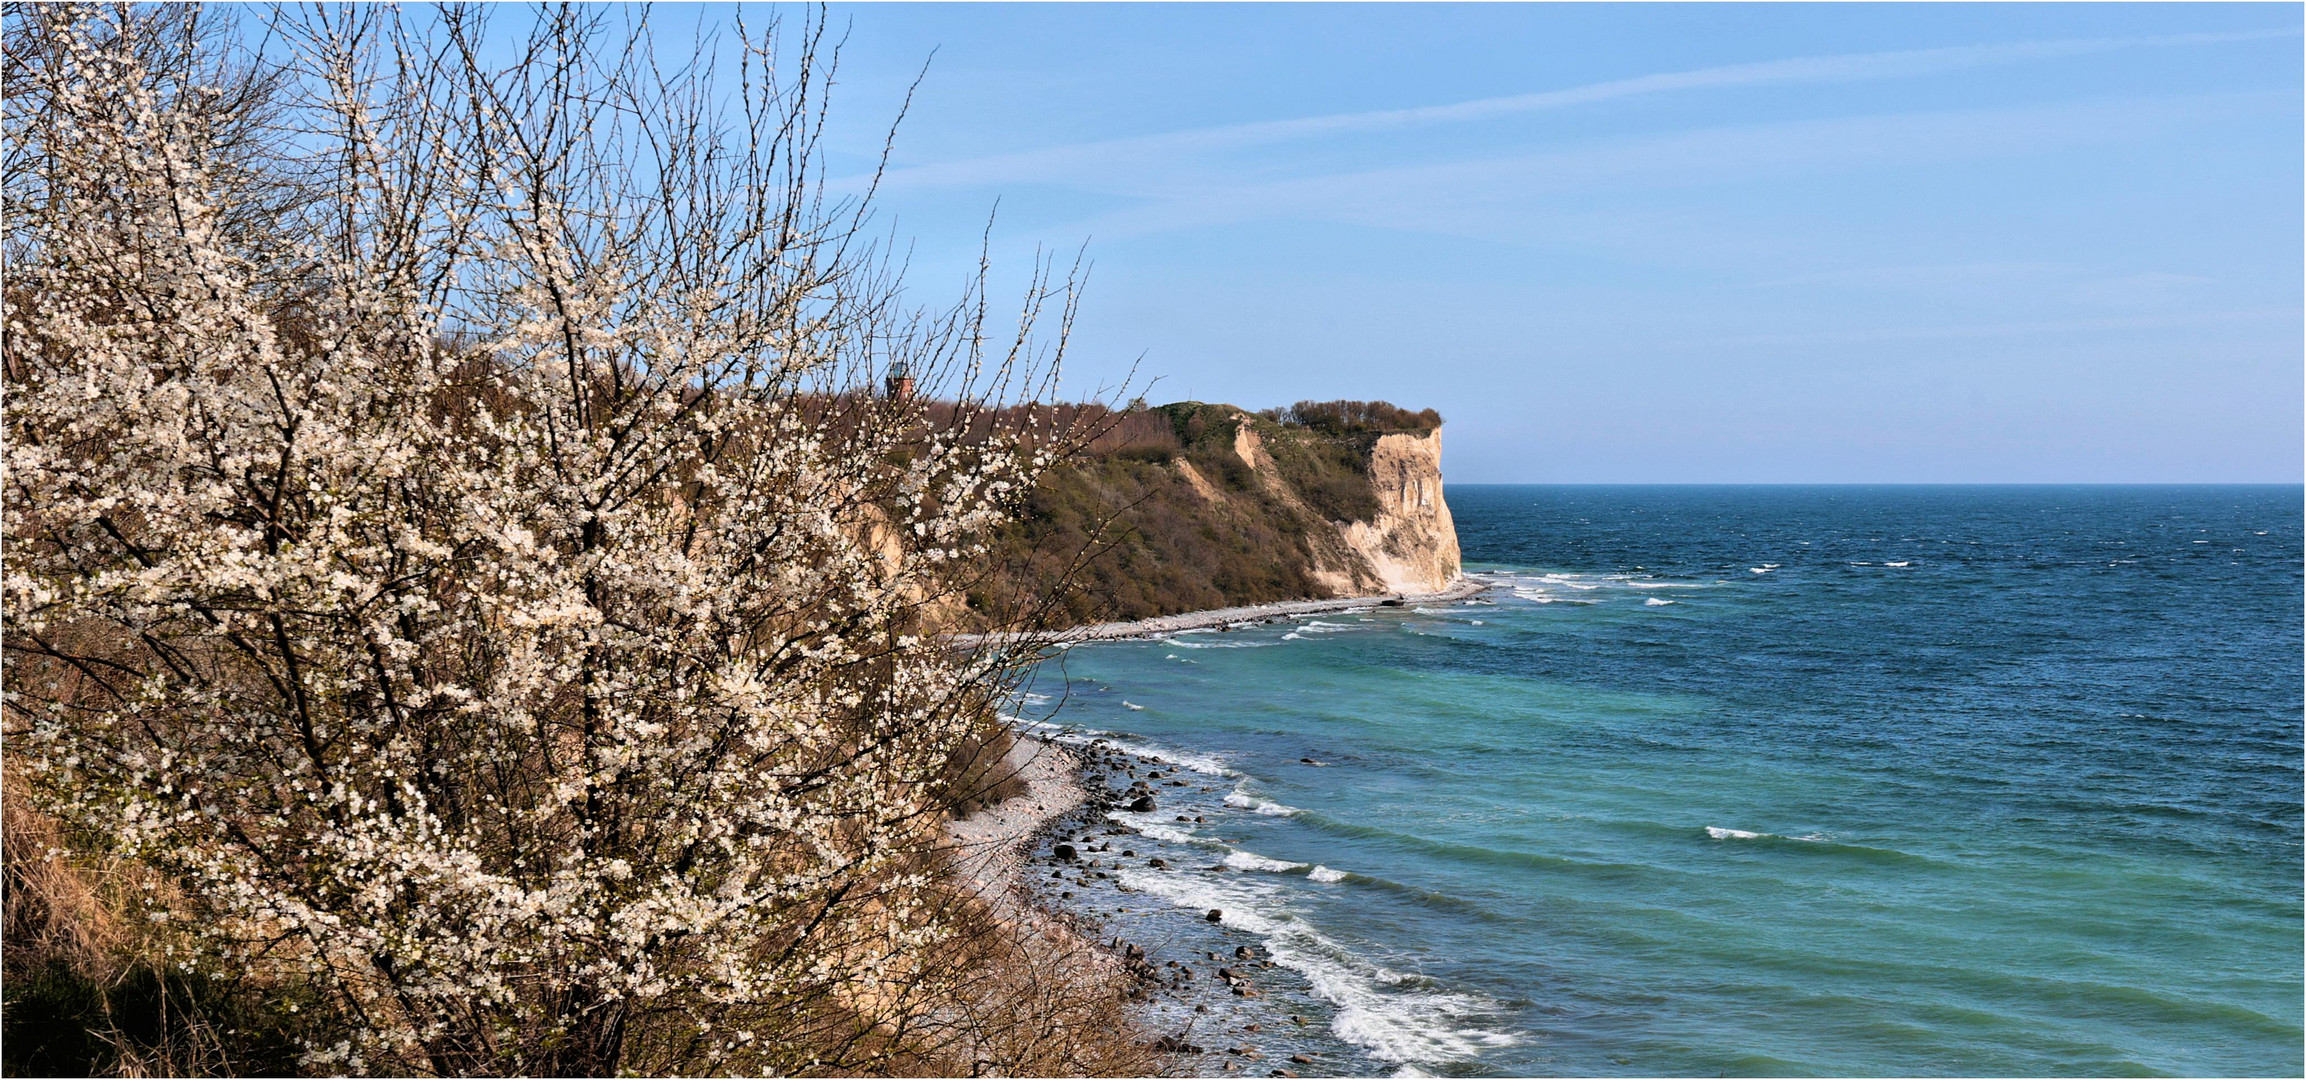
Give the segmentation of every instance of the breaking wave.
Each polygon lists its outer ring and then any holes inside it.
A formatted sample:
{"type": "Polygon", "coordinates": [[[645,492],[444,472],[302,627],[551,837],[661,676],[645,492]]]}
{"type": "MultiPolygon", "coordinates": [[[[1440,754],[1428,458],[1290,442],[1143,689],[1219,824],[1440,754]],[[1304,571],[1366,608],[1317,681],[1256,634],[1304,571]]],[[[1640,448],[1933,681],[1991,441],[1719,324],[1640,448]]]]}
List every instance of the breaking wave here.
{"type": "Polygon", "coordinates": [[[1225,805],[1241,809],[1248,809],[1257,814],[1269,816],[1294,816],[1301,812],[1297,808],[1253,796],[1236,789],[1224,798],[1225,805]]]}
{"type": "MultiPolygon", "coordinates": [[[[1495,1028],[1507,1012],[1504,1004],[1485,996],[1439,988],[1431,979],[1376,964],[1316,930],[1286,907],[1287,886],[1252,876],[1212,876],[1123,868],[1115,875],[1123,885],[1186,909],[1222,911],[1225,925],[1258,934],[1274,963],[1303,975],[1313,993],[1336,1007],[1331,1029],[1338,1037],[1362,1047],[1373,1057],[1392,1064],[1453,1062],[1473,1059],[1485,1051],[1518,1043],[1514,1034],[1495,1028]]],[[[1294,870],[1306,864],[1277,864],[1294,870]]]]}

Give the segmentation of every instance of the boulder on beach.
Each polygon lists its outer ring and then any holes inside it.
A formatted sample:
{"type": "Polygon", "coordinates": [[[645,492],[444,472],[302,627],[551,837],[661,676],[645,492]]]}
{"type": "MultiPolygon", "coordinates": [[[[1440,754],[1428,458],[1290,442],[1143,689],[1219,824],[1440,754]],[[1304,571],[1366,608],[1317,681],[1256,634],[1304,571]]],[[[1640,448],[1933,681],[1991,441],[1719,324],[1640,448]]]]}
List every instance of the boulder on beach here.
{"type": "Polygon", "coordinates": [[[1156,802],[1151,794],[1147,793],[1140,796],[1130,803],[1129,808],[1132,812],[1144,813],[1153,812],[1156,808],[1156,802]]]}
{"type": "Polygon", "coordinates": [[[1164,1052],[1198,1054],[1205,1052],[1203,1048],[1189,1042],[1184,1036],[1184,1032],[1172,1035],[1165,1035],[1155,1040],[1152,1045],[1154,1049],[1164,1052]]]}
{"type": "Polygon", "coordinates": [[[1053,847],[1053,856],[1060,861],[1071,862],[1078,860],[1078,851],[1073,844],[1060,843],[1053,847]]]}
{"type": "Polygon", "coordinates": [[[1221,909],[1210,909],[1205,917],[1206,921],[1213,923],[1221,923],[1223,918],[1223,913],[1221,909]]]}

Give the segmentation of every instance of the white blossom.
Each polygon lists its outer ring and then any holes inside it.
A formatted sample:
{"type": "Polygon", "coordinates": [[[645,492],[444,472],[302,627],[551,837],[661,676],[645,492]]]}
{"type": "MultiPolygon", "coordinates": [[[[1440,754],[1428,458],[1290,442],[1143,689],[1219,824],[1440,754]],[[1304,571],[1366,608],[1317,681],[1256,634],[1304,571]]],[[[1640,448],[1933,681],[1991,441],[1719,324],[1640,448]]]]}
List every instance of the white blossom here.
{"type": "Polygon", "coordinates": [[[939,771],[1000,690],[1014,655],[955,656],[937,643],[936,613],[957,603],[963,564],[1050,459],[1047,436],[960,437],[989,394],[1045,391],[1054,374],[1016,363],[1047,291],[1038,285],[1009,358],[987,354],[975,296],[944,315],[903,310],[857,205],[827,201],[810,160],[826,73],[801,55],[782,84],[762,80],[771,45],[747,42],[740,110],[610,63],[588,12],[546,13],[532,43],[588,62],[492,71],[476,13],[445,9],[425,33],[374,10],[320,9],[272,27],[293,54],[269,151],[251,156],[150,53],[148,17],[129,9],[58,8],[38,25],[42,57],[9,105],[10,140],[33,162],[10,179],[5,510],[9,742],[49,809],[175,877],[184,910],[153,913],[203,936],[222,962],[290,965],[359,1021],[343,1041],[308,1049],[321,1069],[452,1072],[615,1068],[631,1031],[691,1018],[704,1060],[801,1069],[759,1032],[829,1005],[866,1015],[953,931],[923,858],[940,832],[939,771]],[[925,402],[872,397],[874,373],[896,360],[963,403],[934,425],[925,402]],[[875,537],[916,537],[892,565],[875,537]]]}

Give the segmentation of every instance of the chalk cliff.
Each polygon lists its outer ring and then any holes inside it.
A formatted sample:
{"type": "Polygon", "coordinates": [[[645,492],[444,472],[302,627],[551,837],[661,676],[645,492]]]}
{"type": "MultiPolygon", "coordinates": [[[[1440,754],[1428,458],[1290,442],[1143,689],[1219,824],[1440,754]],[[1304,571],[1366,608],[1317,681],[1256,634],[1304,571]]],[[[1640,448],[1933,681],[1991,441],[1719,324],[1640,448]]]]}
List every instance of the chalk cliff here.
{"type": "Polygon", "coordinates": [[[1130,437],[1052,473],[1034,493],[1026,513],[997,544],[995,570],[969,595],[968,608],[993,623],[1069,577],[1058,601],[1064,618],[1082,622],[1137,618],[1274,601],[1436,592],[1459,576],[1460,551],[1442,486],[1440,419],[1378,403],[1337,403],[1364,407],[1342,423],[1316,410],[1304,421],[1288,410],[1254,414],[1232,406],[1182,402],[1141,413],[1130,437]]]}
{"type": "Polygon", "coordinates": [[[1426,434],[1395,433],[1382,436],[1373,444],[1369,469],[1372,489],[1381,509],[1371,520],[1344,523],[1345,542],[1368,562],[1389,591],[1428,592],[1445,588],[1460,574],[1460,551],[1453,520],[1443,496],[1441,467],[1442,433],[1439,427],[1426,434]]]}

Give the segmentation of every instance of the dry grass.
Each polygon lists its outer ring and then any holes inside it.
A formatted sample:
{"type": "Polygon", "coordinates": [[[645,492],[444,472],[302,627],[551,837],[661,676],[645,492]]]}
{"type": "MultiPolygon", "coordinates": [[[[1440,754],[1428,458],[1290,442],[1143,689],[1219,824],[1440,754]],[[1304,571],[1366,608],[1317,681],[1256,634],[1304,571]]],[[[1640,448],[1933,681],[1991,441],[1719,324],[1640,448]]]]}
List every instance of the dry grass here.
{"type": "Polygon", "coordinates": [[[1150,1076],[1166,1072],[1170,1063],[1138,1028],[1125,1003],[1131,977],[1081,937],[1042,915],[1043,921],[1004,926],[987,918],[969,940],[967,964],[979,975],[964,991],[947,1029],[953,1040],[934,1074],[977,1076],[1150,1076]]]}
{"type": "Polygon", "coordinates": [[[5,936],[0,955],[5,991],[4,1071],[9,1075],[214,1076],[282,1073],[294,1068],[297,1035],[324,1032],[328,1020],[317,1014],[299,1016],[285,1007],[306,997],[258,981],[250,971],[223,978],[184,964],[186,942],[169,926],[148,917],[156,899],[173,899],[167,880],[135,860],[88,854],[93,845],[74,841],[56,820],[31,806],[23,777],[11,773],[0,784],[0,859],[5,875],[5,936]]]}
{"type": "Polygon", "coordinates": [[[85,868],[71,856],[61,826],[52,818],[33,809],[24,797],[24,782],[10,770],[0,785],[0,859],[5,868],[5,934],[4,953],[9,969],[59,965],[82,977],[100,981],[116,976],[120,957],[127,952],[128,933],[99,892],[98,879],[117,876],[120,864],[114,859],[111,874],[85,868]]]}

